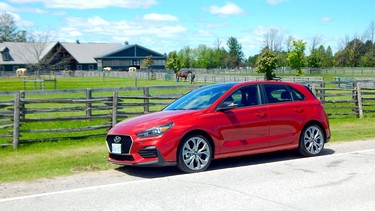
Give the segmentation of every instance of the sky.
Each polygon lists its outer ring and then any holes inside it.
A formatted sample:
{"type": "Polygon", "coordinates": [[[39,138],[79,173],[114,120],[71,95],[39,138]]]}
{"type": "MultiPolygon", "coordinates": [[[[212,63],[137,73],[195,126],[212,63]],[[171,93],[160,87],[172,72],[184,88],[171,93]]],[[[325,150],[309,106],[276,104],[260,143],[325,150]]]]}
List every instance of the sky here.
{"type": "Polygon", "coordinates": [[[264,45],[264,35],[272,29],[278,30],[280,36],[286,38],[290,36],[297,40],[306,40],[306,48],[309,49],[313,39],[319,36],[322,46],[330,46],[335,53],[340,47],[340,43],[347,38],[351,39],[363,35],[375,19],[374,0],[89,0],[0,0],[0,12],[7,12],[13,16],[19,29],[24,29],[33,33],[45,31],[52,32],[54,41],[67,42],[74,42],[78,40],[82,43],[92,42],[109,43],[122,43],[137,44],[160,53],[168,53],[172,51],[178,51],[186,47],[197,48],[201,43],[209,47],[214,47],[219,44],[227,49],[226,41],[231,37],[236,38],[241,45],[246,58],[259,53],[264,45]]]}

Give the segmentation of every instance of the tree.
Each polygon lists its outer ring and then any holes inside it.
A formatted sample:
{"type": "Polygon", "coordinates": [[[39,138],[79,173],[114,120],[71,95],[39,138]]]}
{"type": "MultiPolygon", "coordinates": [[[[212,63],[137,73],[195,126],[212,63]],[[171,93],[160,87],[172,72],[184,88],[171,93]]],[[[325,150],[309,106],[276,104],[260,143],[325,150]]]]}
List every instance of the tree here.
{"type": "Polygon", "coordinates": [[[291,50],[293,46],[293,42],[294,38],[293,36],[288,36],[285,40],[285,44],[287,49],[286,50],[286,51],[288,54],[291,50]]]}
{"type": "Polygon", "coordinates": [[[5,12],[3,12],[0,16],[0,41],[3,42],[26,42],[27,40],[27,34],[25,30],[18,30],[18,28],[16,24],[16,22],[13,16],[5,12]]]}
{"type": "Polygon", "coordinates": [[[268,80],[272,80],[276,75],[274,71],[274,69],[276,69],[278,61],[277,62],[277,57],[276,53],[272,51],[267,48],[264,48],[262,51],[261,55],[258,58],[256,64],[257,64],[256,71],[259,73],[264,73],[265,75],[265,79],[268,80]]]}
{"type": "Polygon", "coordinates": [[[303,75],[303,73],[302,66],[303,68],[305,61],[304,63],[305,56],[304,52],[306,44],[307,43],[302,40],[296,40],[298,41],[293,41],[293,46],[292,50],[288,53],[287,59],[291,68],[293,68],[297,70],[297,75],[303,75]]]}
{"type": "MultiPolygon", "coordinates": [[[[333,62],[334,64],[333,57],[333,52],[331,47],[329,45],[326,50],[325,51],[325,52],[322,63],[322,67],[328,68],[326,67],[333,67],[333,62]]],[[[321,46],[321,47],[325,48],[322,46],[321,46]]]]}
{"type": "Polygon", "coordinates": [[[252,67],[256,67],[256,63],[259,56],[259,54],[257,54],[253,56],[249,56],[246,62],[247,66],[252,67]]]}
{"type": "Polygon", "coordinates": [[[225,62],[225,58],[226,58],[228,54],[226,50],[225,51],[224,47],[220,47],[222,48],[216,48],[214,52],[215,57],[215,61],[214,61],[216,69],[217,68],[225,68],[226,66],[225,62]]]}
{"type": "Polygon", "coordinates": [[[320,36],[316,35],[315,37],[314,35],[312,42],[310,51],[314,51],[321,42],[322,40],[322,36],[320,36]]]}
{"type": "Polygon", "coordinates": [[[226,61],[227,66],[231,68],[238,67],[242,65],[244,57],[244,55],[242,51],[242,47],[240,43],[238,43],[237,39],[233,37],[230,37],[227,41],[227,45],[229,49],[229,53],[227,58],[226,61]]]}
{"type": "Polygon", "coordinates": [[[182,65],[182,63],[181,58],[179,58],[176,51],[173,51],[169,53],[168,58],[166,62],[166,69],[173,70],[175,74],[176,73],[181,69],[182,65]]]}
{"type": "MultiPolygon", "coordinates": [[[[368,40],[370,40],[372,45],[371,50],[372,57],[375,57],[375,22],[373,21],[372,20],[366,32],[366,36],[368,40]]],[[[375,58],[370,58],[373,59],[375,58]]]]}
{"type": "MultiPolygon", "coordinates": [[[[28,66],[35,71],[35,75],[39,76],[40,71],[46,68],[53,69],[51,68],[57,64],[51,64],[49,59],[48,54],[52,47],[56,45],[56,42],[52,40],[54,40],[55,35],[53,31],[48,29],[43,31],[44,30],[39,30],[37,29],[28,31],[32,31],[31,35],[24,49],[23,48],[21,52],[17,52],[24,58],[24,60],[28,62],[28,66]]],[[[69,62],[72,58],[61,60],[61,64],[65,64],[69,62]]]]}
{"type": "Polygon", "coordinates": [[[182,60],[183,67],[188,68],[189,68],[193,67],[194,63],[193,53],[193,49],[192,49],[188,46],[187,46],[183,48],[183,49],[178,52],[178,56],[183,59],[182,60]]]}
{"type": "Polygon", "coordinates": [[[280,34],[279,36],[279,30],[275,28],[270,28],[268,32],[264,34],[264,48],[267,48],[272,51],[277,52],[281,52],[282,50],[282,42],[283,38],[280,34]]]}
{"type": "Polygon", "coordinates": [[[140,68],[145,69],[149,70],[152,66],[152,65],[154,62],[153,63],[153,58],[151,54],[150,56],[146,56],[144,60],[142,62],[142,67],[140,68]]]}

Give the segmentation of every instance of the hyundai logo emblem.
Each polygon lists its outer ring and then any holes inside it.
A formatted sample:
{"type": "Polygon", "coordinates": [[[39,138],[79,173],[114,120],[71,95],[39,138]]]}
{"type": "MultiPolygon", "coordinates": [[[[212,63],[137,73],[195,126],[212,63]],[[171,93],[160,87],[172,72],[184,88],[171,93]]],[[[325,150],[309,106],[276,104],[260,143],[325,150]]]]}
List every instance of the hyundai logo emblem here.
{"type": "Polygon", "coordinates": [[[115,136],[114,138],[114,142],[117,143],[119,143],[121,141],[121,137],[119,136],[115,136]]]}

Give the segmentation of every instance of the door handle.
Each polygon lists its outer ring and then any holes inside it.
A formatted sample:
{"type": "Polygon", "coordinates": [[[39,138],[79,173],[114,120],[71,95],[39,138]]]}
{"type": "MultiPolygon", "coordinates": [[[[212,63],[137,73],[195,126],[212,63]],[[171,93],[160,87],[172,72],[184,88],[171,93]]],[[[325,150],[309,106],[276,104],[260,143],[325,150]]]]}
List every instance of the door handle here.
{"type": "Polygon", "coordinates": [[[304,109],[302,108],[294,108],[294,111],[298,112],[296,113],[300,113],[304,112],[304,109]]]}
{"type": "Polygon", "coordinates": [[[266,116],[267,114],[263,112],[258,112],[256,113],[255,114],[255,115],[262,118],[266,116]]]}

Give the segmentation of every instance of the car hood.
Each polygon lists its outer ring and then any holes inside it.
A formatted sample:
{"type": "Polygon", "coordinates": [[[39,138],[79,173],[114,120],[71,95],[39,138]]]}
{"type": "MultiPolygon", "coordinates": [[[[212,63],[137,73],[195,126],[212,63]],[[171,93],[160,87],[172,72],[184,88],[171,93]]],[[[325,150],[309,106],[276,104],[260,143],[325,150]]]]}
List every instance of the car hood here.
{"type": "Polygon", "coordinates": [[[161,111],[144,115],[131,118],[122,121],[114,126],[107,134],[126,134],[137,133],[151,128],[157,126],[186,119],[187,118],[192,118],[191,115],[199,115],[202,111],[192,110],[169,110],[165,111],[161,111]]]}

